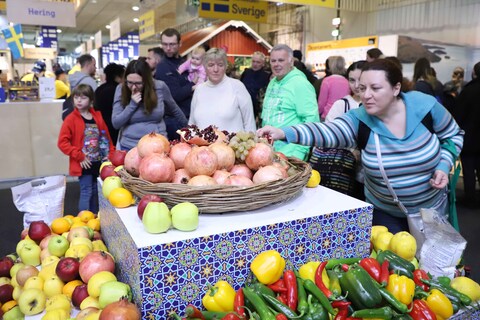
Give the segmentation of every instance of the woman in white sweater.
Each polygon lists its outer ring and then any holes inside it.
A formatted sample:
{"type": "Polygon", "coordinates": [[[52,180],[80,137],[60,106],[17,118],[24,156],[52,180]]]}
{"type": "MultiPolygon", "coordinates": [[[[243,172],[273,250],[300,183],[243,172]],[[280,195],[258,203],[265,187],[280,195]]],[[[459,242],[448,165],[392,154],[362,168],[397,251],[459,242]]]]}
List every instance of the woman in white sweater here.
{"type": "Polygon", "coordinates": [[[199,85],[196,89],[192,98],[191,109],[189,124],[193,124],[201,128],[205,128],[212,124],[222,130],[226,130],[230,132],[245,131],[256,131],[253,109],[251,98],[246,88],[242,82],[236,79],[231,78],[226,75],[227,59],[226,53],[222,49],[212,48],[205,54],[204,64],[207,76],[207,81],[199,85]]]}

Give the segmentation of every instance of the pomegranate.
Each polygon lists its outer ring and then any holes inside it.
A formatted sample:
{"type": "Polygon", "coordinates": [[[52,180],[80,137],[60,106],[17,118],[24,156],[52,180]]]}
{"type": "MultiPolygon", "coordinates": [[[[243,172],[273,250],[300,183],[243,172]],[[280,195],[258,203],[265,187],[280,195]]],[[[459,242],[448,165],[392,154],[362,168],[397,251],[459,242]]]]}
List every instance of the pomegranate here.
{"type": "Polygon", "coordinates": [[[256,184],[282,179],[285,177],[284,176],[280,168],[278,168],[272,165],[268,165],[259,169],[254,175],[252,181],[256,184]]]}
{"type": "Polygon", "coordinates": [[[217,183],[217,184],[221,185],[225,184],[225,180],[232,174],[230,172],[223,170],[216,170],[213,175],[212,177],[214,178],[217,183]]]}
{"type": "Polygon", "coordinates": [[[217,156],[218,162],[217,169],[223,169],[228,170],[232,169],[235,163],[235,152],[231,147],[224,143],[218,142],[216,142],[209,146],[209,149],[217,156]]]}
{"type": "Polygon", "coordinates": [[[178,169],[175,171],[172,183],[183,184],[187,184],[191,177],[190,176],[184,168],[180,169],[178,169]]]}
{"type": "Polygon", "coordinates": [[[228,138],[227,139],[228,132],[219,130],[217,127],[211,125],[206,128],[202,129],[199,128],[195,125],[188,125],[187,127],[177,130],[177,132],[181,137],[183,141],[200,146],[206,146],[211,144],[217,141],[223,142],[227,142],[228,138]]]}
{"type": "Polygon", "coordinates": [[[139,168],[139,174],[140,178],[153,183],[166,182],[171,182],[173,178],[175,170],[175,166],[173,161],[167,155],[163,154],[154,153],[142,159],[139,168]]]}
{"type": "Polygon", "coordinates": [[[93,251],[89,253],[81,260],[79,268],[79,273],[81,278],[84,283],[88,283],[88,280],[96,273],[102,271],[108,271],[114,273],[115,269],[115,264],[114,260],[110,254],[106,252],[102,251],[93,251]]]}
{"type": "Polygon", "coordinates": [[[217,182],[212,177],[205,175],[198,175],[193,177],[188,181],[187,185],[197,186],[208,186],[217,185],[217,182]]]}
{"type": "Polygon", "coordinates": [[[289,176],[287,172],[287,171],[289,168],[288,163],[287,165],[284,161],[282,165],[282,162],[274,161],[272,165],[278,168],[282,171],[283,177],[286,178],[289,176]]]}
{"type": "Polygon", "coordinates": [[[251,179],[253,178],[253,173],[251,169],[244,164],[237,164],[233,166],[233,167],[230,171],[231,174],[241,175],[251,179]]]}
{"type": "Polygon", "coordinates": [[[192,148],[191,145],[185,142],[179,142],[171,147],[170,151],[169,156],[173,161],[175,165],[175,168],[178,169],[184,168],[184,164],[185,158],[192,148]]]}
{"type": "Polygon", "coordinates": [[[99,318],[101,320],[141,320],[141,314],[136,305],[128,301],[128,299],[122,299],[118,301],[108,304],[102,311],[99,318]]]}
{"type": "Polygon", "coordinates": [[[130,150],[127,153],[125,157],[124,163],[124,167],[128,173],[130,173],[132,176],[137,177],[139,176],[139,168],[141,160],[141,158],[138,153],[138,149],[139,148],[135,147],[130,150]]]}
{"type": "Polygon", "coordinates": [[[245,159],[245,162],[248,167],[253,170],[257,170],[261,167],[271,165],[273,162],[273,158],[274,152],[271,146],[264,143],[256,143],[255,146],[250,149],[249,150],[248,154],[245,159]]]}
{"type": "Polygon", "coordinates": [[[170,144],[167,138],[160,134],[153,132],[144,135],[139,141],[137,145],[139,156],[143,158],[153,153],[169,153],[170,149],[170,144]]]}
{"type": "Polygon", "coordinates": [[[112,152],[110,157],[108,158],[115,167],[122,165],[124,165],[124,160],[126,156],[127,152],[123,150],[116,150],[112,152]]]}
{"type": "Polygon", "coordinates": [[[211,151],[208,147],[202,146],[204,147],[197,147],[193,148],[189,154],[185,157],[184,167],[190,176],[205,175],[210,176],[214,173],[217,168],[218,164],[218,160],[216,154],[211,151]]]}
{"type": "Polygon", "coordinates": [[[248,178],[244,176],[232,174],[226,179],[225,183],[226,185],[243,186],[251,186],[255,184],[248,178]]]}

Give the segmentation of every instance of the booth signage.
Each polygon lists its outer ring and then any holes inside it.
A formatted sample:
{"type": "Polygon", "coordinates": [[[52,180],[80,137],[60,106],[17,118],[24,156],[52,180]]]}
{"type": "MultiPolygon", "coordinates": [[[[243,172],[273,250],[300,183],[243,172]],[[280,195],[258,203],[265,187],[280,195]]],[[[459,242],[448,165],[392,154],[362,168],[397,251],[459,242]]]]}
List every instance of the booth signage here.
{"type": "Polygon", "coordinates": [[[155,14],[154,10],[151,10],[140,16],[139,21],[139,34],[140,40],[143,40],[152,36],[155,34],[155,14]]]}
{"type": "MultiPolygon", "coordinates": [[[[283,0],[280,2],[285,3],[287,3],[301,5],[312,5],[331,8],[336,8],[336,0],[283,0]]],[[[266,1],[275,2],[279,2],[276,0],[268,0],[266,1]]]]}
{"type": "Polygon", "coordinates": [[[110,41],[113,41],[119,38],[120,38],[121,34],[120,19],[121,18],[116,18],[116,19],[110,22],[110,41]]]}
{"type": "Polygon", "coordinates": [[[57,53],[56,49],[50,48],[24,48],[24,58],[27,59],[37,60],[44,59],[49,60],[56,59],[57,55],[57,53]]]}
{"type": "Polygon", "coordinates": [[[76,27],[75,3],[69,2],[53,2],[29,0],[7,0],[7,16],[8,20],[17,23],[28,25],[42,25],[53,26],[76,27]]]}
{"type": "Polygon", "coordinates": [[[226,0],[201,0],[198,12],[200,17],[206,18],[217,19],[234,20],[251,21],[263,23],[267,23],[268,11],[268,3],[264,1],[248,1],[226,0]]]}
{"type": "Polygon", "coordinates": [[[97,49],[102,47],[102,34],[101,30],[97,32],[94,37],[95,39],[95,48],[97,49]]]}
{"type": "Polygon", "coordinates": [[[41,77],[39,79],[39,93],[40,99],[54,99],[56,94],[55,87],[55,78],[41,77]]]}

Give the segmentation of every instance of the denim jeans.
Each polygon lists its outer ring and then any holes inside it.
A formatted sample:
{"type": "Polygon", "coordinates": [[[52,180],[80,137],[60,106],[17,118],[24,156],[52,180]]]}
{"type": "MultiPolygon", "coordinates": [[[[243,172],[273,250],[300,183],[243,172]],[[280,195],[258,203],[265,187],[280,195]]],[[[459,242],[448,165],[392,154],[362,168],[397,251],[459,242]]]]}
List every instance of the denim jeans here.
{"type": "Polygon", "coordinates": [[[406,217],[397,217],[389,214],[384,211],[374,208],[373,214],[373,218],[372,225],[382,225],[387,227],[390,232],[394,234],[400,231],[409,231],[408,222],[406,217]]]}
{"type": "Polygon", "coordinates": [[[92,211],[93,213],[97,214],[99,209],[98,198],[97,177],[93,175],[83,175],[79,177],[80,190],[79,207],[79,211],[86,210],[92,211]]]}

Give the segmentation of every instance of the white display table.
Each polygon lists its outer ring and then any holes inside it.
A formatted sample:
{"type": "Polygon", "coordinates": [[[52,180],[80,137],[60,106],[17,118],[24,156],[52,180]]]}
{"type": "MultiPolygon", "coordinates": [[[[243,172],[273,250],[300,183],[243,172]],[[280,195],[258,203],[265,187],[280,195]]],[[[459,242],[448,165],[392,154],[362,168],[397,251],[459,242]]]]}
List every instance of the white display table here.
{"type": "Polygon", "coordinates": [[[295,268],[308,261],[345,257],[364,257],[369,255],[372,214],[373,207],[369,204],[322,187],[312,189],[306,189],[296,198],[284,203],[242,213],[208,214],[201,215],[198,229],[192,232],[183,232],[172,230],[162,234],[149,234],[144,231],[142,223],[138,217],[136,207],[121,209],[114,209],[104,197],[100,195],[100,211],[103,237],[110,251],[116,259],[119,280],[127,283],[132,287],[135,302],[142,310],[142,319],[165,319],[167,314],[174,311],[181,313],[187,304],[191,303],[200,307],[202,298],[210,285],[221,279],[226,280],[237,289],[242,286],[249,275],[249,264],[259,252],[271,249],[278,250],[287,261],[287,266],[295,268]]]}
{"type": "Polygon", "coordinates": [[[0,150],[3,150],[0,154],[0,180],[34,177],[62,174],[68,174],[68,158],[57,147],[58,136],[62,122],[61,116],[63,100],[52,100],[54,101],[0,103],[0,150]]]}

